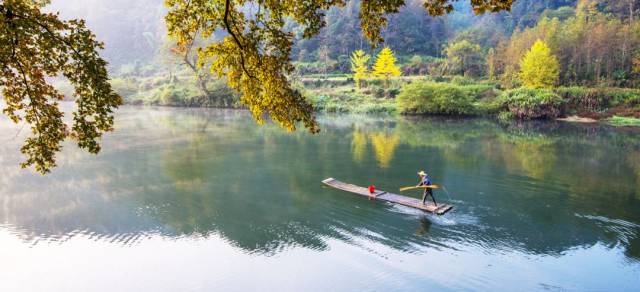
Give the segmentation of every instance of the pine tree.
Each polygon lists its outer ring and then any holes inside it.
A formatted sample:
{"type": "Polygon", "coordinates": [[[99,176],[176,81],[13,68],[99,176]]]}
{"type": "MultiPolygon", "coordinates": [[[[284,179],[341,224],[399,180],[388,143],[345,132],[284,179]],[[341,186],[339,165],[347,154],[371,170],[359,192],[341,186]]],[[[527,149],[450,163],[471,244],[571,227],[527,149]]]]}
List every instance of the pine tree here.
{"type": "Polygon", "coordinates": [[[559,75],[559,64],[557,59],[551,52],[549,48],[545,42],[541,40],[537,40],[521,61],[520,66],[521,70],[520,77],[525,86],[531,88],[548,88],[553,86],[558,81],[559,75]]]}
{"type": "Polygon", "coordinates": [[[357,50],[352,53],[351,58],[351,68],[354,73],[353,77],[358,87],[361,88],[363,82],[369,75],[369,71],[367,63],[371,57],[362,50],[357,50]]]}
{"type": "Polygon", "coordinates": [[[382,77],[385,81],[385,85],[389,86],[388,85],[388,81],[389,77],[394,76],[400,76],[401,74],[400,69],[395,64],[396,60],[392,50],[388,47],[384,47],[378,55],[376,61],[374,65],[372,74],[377,77],[382,77]]]}

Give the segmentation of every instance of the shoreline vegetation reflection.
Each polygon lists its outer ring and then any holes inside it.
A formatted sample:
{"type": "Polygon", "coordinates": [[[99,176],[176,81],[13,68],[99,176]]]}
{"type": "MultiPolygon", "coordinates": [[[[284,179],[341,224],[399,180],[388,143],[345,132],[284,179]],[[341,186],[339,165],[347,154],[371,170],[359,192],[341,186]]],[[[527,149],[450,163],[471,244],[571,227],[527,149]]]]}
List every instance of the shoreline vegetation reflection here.
{"type": "Polygon", "coordinates": [[[3,174],[0,185],[0,229],[8,230],[28,243],[62,242],[79,235],[120,244],[133,244],[151,235],[180,239],[218,236],[248,253],[272,255],[295,246],[326,251],[329,238],[356,244],[361,238],[407,252],[422,252],[415,247],[444,249],[470,245],[492,252],[515,250],[526,254],[559,256],[570,250],[601,244],[609,248],[620,248],[633,263],[640,260],[640,137],[636,131],[597,125],[580,125],[550,122],[526,122],[503,124],[491,120],[430,118],[351,116],[319,116],[323,131],[315,136],[303,132],[287,133],[272,125],[256,127],[246,112],[230,110],[180,109],[139,109],[123,108],[119,114],[115,132],[104,138],[104,151],[98,156],[88,155],[68,146],[59,156],[59,167],[49,176],[41,176],[17,167],[22,158],[15,154],[21,137],[12,138],[18,130],[5,119],[0,120],[4,144],[0,146],[0,165],[3,174]],[[321,180],[329,176],[360,185],[374,184],[383,190],[396,191],[398,186],[415,183],[414,171],[428,167],[433,179],[446,186],[451,194],[435,193],[442,200],[452,201],[457,208],[445,217],[428,216],[380,202],[371,202],[321,186],[321,180]]]}

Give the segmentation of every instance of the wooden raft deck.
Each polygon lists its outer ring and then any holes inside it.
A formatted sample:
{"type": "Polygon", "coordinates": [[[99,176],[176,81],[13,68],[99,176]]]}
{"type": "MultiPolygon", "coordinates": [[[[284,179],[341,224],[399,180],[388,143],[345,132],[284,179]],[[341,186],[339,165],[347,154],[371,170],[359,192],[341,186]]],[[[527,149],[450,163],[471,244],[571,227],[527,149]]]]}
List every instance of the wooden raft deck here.
{"type": "Polygon", "coordinates": [[[422,204],[421,200],[413,198],[378,190],[372,196],[367,188],[345,183],[332,178],[329,178],[321,181],[326,185],[334,188],[364,196],[368,198],[373,197],[377,199],[419,209],[428,212],[442,215],[451,210],[454,206],[446,204],[439,204],[436,206],[431,202],[427,202],[426,204],[422,204]]]}

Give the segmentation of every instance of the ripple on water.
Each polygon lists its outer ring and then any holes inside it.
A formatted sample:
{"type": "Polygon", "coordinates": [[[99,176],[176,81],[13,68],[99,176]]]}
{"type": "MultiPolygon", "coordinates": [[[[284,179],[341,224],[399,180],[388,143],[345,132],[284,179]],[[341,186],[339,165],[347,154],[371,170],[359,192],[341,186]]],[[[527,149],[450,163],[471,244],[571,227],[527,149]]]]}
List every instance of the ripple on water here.
{"type": "Polygon", "coordinates": [[[20,228],[11,224],[0,224],[0,230],[5,231],[9,234],[19,239],[24,243],[31,247],[35,247],[42,244],[48,245],[53,244],[62,244],[77,238],[82,238],[98,242],[105,242],[127,246],[132,246],[149,238],[158,235],[164,237],[170,236],[158,229],[146,231],[134,232],[108,233],[103,233],[87,229],[76,229],[61,233],[38,233],[24,228],[20,228]]]}
{"type": "Polygon", "coordinates": [[[575,213],[575,217],[587,219],[595,222],[595,224],[602,228],[607,232],[610,232],[616,235],[616,238],[622,243],[628,245],[633,240],[640,236],[640,225],[638,224],[621,219],[613,219],[601,216],[591,215],[584,215],[575,213]]]}
{"type": "Polygon", "coordinates": [[[417,219],[423,218],[427,218],[430,222],[435,224],[444,226],[465,225],[475,225],[479,222],[478,218],[470,214],[468,214],[457,212],[455,208],[449,212],[444,215],[438,215],[427,213],[423,211],[413,208],[397,204],[388,203],[391,207],[388,209],[393,212],[411,216],[417,219]]]}

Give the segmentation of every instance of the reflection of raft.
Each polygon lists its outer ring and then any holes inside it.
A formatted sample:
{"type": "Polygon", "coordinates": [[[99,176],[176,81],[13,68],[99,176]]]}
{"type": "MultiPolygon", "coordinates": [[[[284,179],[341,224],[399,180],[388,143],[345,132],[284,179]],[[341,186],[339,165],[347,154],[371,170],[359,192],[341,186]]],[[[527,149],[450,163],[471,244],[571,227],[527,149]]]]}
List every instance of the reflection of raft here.
{"type": "Polygon", "coordinates": [[[367,197],[374,197],[378,199],[402,205],[419,209],[428,212],[440,215],[444,214],[453,208],[453,206],[446,204],[438,204],[436,207],[431,201],[424,204],[418,199],[390,193],[384,191],[376,190],[374,194],[370,194],[367,188],[345,183],[331,178],[329,178],[322,181],[325,185],[338,189],[353,193],[367,197]]]}

